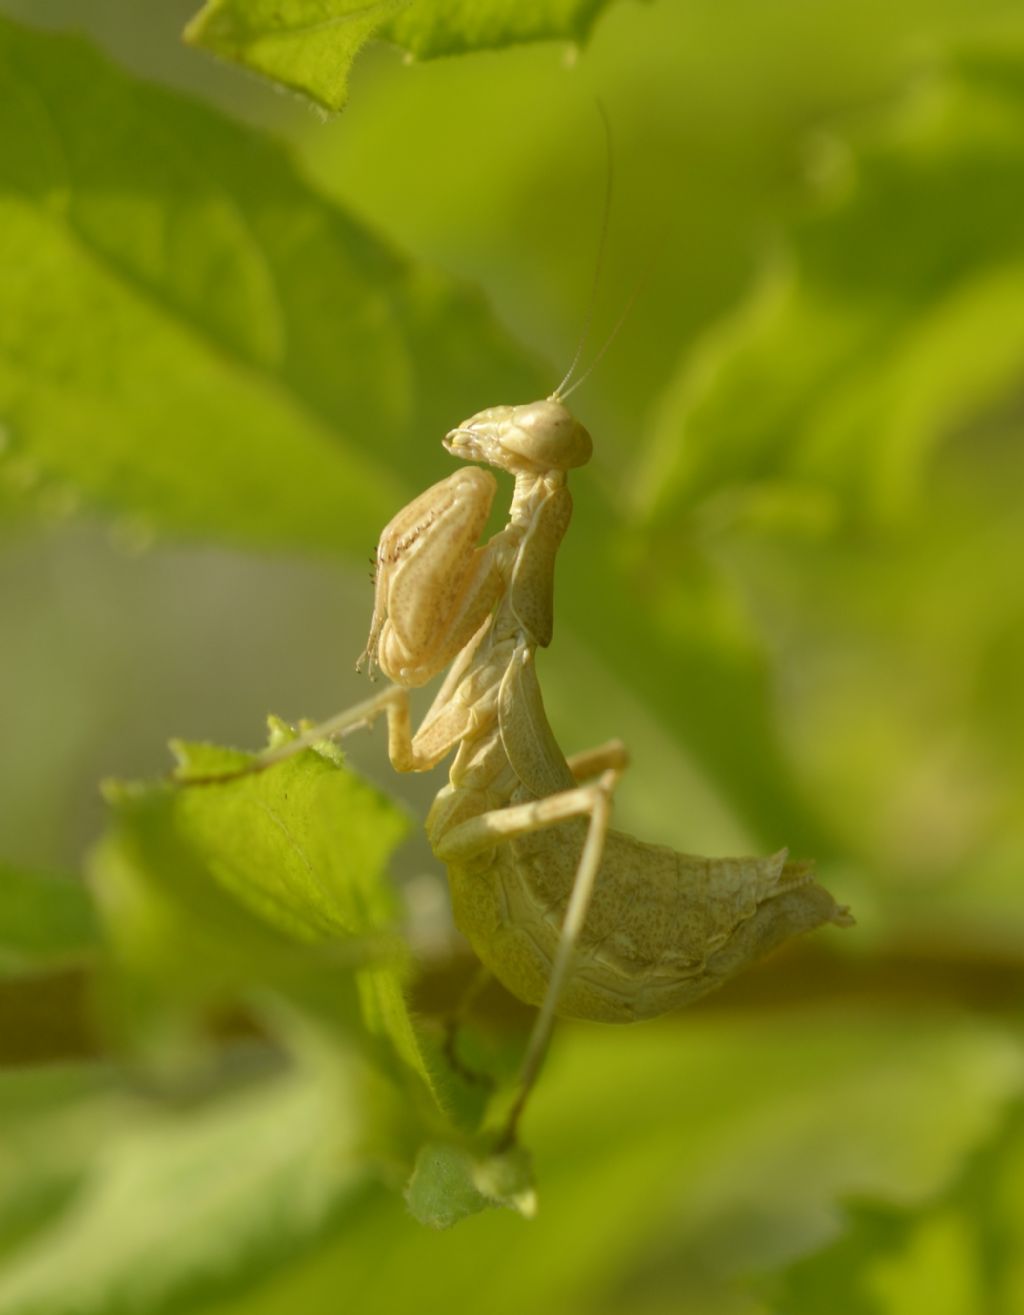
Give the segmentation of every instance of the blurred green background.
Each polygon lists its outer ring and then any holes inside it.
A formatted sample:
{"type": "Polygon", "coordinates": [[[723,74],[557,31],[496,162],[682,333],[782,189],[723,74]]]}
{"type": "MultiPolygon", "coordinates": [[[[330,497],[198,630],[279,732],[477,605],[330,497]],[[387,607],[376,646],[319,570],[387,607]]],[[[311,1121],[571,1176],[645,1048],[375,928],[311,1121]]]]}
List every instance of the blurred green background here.
{"type": "MultiPolygon", "coordinates": [[[[561,39],[413,63],[382,42],[359,53],[343,113],[326,119],[291,95],[179,42],[190,4],[4,0],[3,52],[0,340],[1,862],[10,876],[0,998],[6,1135],[0,1141],[0,1311],[382,1311],[460,1307],[498,1311],[1014,1314],[1024,1308],[1024,1124],[1020,1099],[1024,848],[1024,10],[995,0],[736,0],[594,6],[593,32],[580,49],[561,39]],[[605,154],[595,96],[613,124],[614,196],[590,356],[640,289],[616,342],[572,401],[595,438],[595,461],[572,479],[577,514],[559,560],[556,637],[540,668],[550,719],[568,751],[621,735],[635,761],[616,801],[616,825],[687,851],[815,854],[824,883],[856,910],[856,931],[821,933],[691,1012],[633,1030],[564,1026],[527,1122],[542,1210],[531,1224],[494,1210],[438,1235],[413,1222],[374,1154],[340,1117],[318,1047],[279,1073],[253,1041],[231,1047],[231,1080],[169,1102],[84,1041],[80,909],[35,944],[17,893],[32,874],[75,874],[105,824],[98,780],[162,775],[171,735],[256,747],[266,714],[325,716],[366,694],[351,666],[364,645],[372,597],[364,565],[385,518],[450,467],[439,437],[480,406],[547,393],[567,367],[585,317],[601,222],[605,154]]],[[[391,865],[430,989],[448,999],[467,970],[419,824],[442,777],[396,780],[377,734],[346,742],[352,763],[409,811],[412,834],[391,865]]],[[[523,1028],[493,1001],[494,1027],[523,1028]]]]}

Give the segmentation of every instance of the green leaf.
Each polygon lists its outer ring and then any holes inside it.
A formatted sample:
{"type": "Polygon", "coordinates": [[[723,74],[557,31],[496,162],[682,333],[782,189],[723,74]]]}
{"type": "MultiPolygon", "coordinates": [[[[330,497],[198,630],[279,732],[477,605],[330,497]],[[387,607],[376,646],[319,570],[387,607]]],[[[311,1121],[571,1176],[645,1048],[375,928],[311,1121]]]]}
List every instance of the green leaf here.
{"type": "Polygon", "coordinates": [[[350,69],[362,46],[373,36],[392,42],[420,59],[505,47],[517,43],[558,39],[583,43],[607,0],[426,0],[374,0],[369,5],[358,0],[208,0],[184,30],[186,41],[255,71],[305,95],[328,111],[339,111],[347,101],[350,69]]]}
{"type": "Polygon", "coordinates": [[[421,1148],[411,1177],[405,1191],[405,1199],[414,1218],[431,1228],[445,1229],[488,1207],[503,1206],[531,1219],[536,1211],[536,1196],[529,1158],[520,1146],[501,1153],[477,1153],[450,1143],[428,1143],[421,1148]]]}
{"type": "Polygon", "coordinates": [[[81,961],[95,949],[97,942],[95,914],[87,889],[79,879],[60,875],[22,872],[0,863],[0,975],[39,971],[81,961]]]}
{"type": "MultiPolygon", "coordinates": [[[[177,1063],[183,1025],[207,1022],[241,1003],[290,1047],[306,1036],[294,1013],[307,1020],[329,1048],[358,1046],[366,1053],[364,1115],[386,1154],[399,1160],[412,1153],[424,1131],[453,1140],[434,1144],[442,1157],[462,1157],[461,1138],[442,1111],[458,1109],[454,1092],[440,1090],[431,1051],[404,998],[405,956],[386,936],[395,918],[394,900],[380,869],[405,825],[381,797],[344,769],[336,747],[303,752],[258,772],[246,772],[249,756],[208,745],[177,745],[174,783],[152,787],[108,785],[115,812],[115,825],[94,856],[91,870],[113,956],[112,1001],[129,1036],[158,1061],[177,1063]]],[[[523,1210],[529,1191],[523,1173],[488,1156],[464,1158],[472,1184],[461,1191],[453,1177],[417,1171],[411,1199],[430,1199],[421,1216],[437,1225],[439,1211],[453,1221],[467,1212],[466,1193],[473,1195],[476,1209],[496,1203],[523,1210]]],[[[286,743],[291,732],[276,722],[270,745],[286,743]]]]}
{"type": "MultiPolygon", "coordinates": [[[[175,826],[203,855],[217,883],[268,924],[299,940],[319,941],[336,937],[367,935],[389,928],[395,915],[394,897],[382,874],[388,856],[407,829],[406,821],[385,798],[343,767],[342,761],[328,745],[323,752],[304,751],[267,770],[231,777],[250,762],[249,756],[211,746],[174,742],[176,790],[162,791],[158,797],[171,800],[175,826]],[[200,774],[207,783],[191,785],[200,774]]],[[[271,748],[286,743],[294,733],[277,721],[272,722],[271,748]]],[[[134,805],[130,789],[122,797],[134,805]]]]}
{"type": "Polygon", "coordinates": [[[666,397],[645,485],[649,509],[667,528],[681,507],[730,490],[732,515],[780,484],[794,495],[822,499],[851,519],[888,522],[905,517],[936,443],[980,409],[1008,395],[1017,384],[1024,356],[1024,244],[1018,219],[1024,202],[1024,51],[1011,41],[993,52],[963,56],[895,111],[841,140],[819,142],[821,186],[817,204],[795,227],[788,250],[770,271],[757,295],[686,363],[666,397]]]}
{"type": "Polygon", "coordinates": [[[486,1208],[488,1203],[473,1182],[471,1156],[465,1150],[446,1144],[428,1144],[421,1149],[405,1192],[405,1199],[414,1218],[429,1227],[444,1229],[486,1208]]]}
{"type": "Polygon", "coordinates": [[[472,398],[491,402],[496,380],[539,393],[531,364],[498,331],[479,299],[427,270],[416,269],[303,181],[282,149],[208,109],[119,73],[77,40],[23,31],[0,19],[0,258],[7,272],[0,340],[0,425],[8,438],[0,461],[42,505],[65,491],[110,511],[127,513],[134,538],[163,528],[264,543],[365,552],[427,470],[436,479],[436,443],[472,398]]]}
{"type": "Polygon", "coordinates": [[[179,745],[178,784],[107,787],[114,806],[113,826],[92,858],[91,872],[113,957],[116,1008],[127,1033],[153,1050],[177,1039],[183,1022],[241,1003],[260,1012],[267,991],[344,1035],[366,1030],[378,1059],[414,1096],[433,1091],[433,1079],[403,997],[404,955],[390,932],[396,909],[381,868],[406,824],[384,799],[339,765],[336,754],[306,751],[263,771],[239,776],[249,758],[232,750],[179,745]]]}
{"type": "Polygon", "coordinates": [[[422,59],[500,48],[519,43],[549,40],[563,40],[583,45],[601,12],[611,0],[459,0],[419,0],[398,9],[379,35],[422,59]]]}
{"type": "Polygon", "coordinates": [[[348,98],[348,80],[352,64],[361,47],[409,0],[376,0],[368,4],[361,0],[209,0],[186,27],[185,40],[225,59],[232,60],[306,95],[326,109],[340,110],[348,98]]]}

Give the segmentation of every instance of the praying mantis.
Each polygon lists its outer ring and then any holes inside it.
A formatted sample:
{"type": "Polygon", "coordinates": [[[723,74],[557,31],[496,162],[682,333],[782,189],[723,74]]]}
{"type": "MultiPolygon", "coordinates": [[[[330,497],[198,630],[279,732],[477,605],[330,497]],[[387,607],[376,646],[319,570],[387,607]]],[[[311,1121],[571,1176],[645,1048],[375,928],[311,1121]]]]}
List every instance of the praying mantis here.
{"type": "Polygon", "coordinates": [[[535,653],[552,640],[555,561],[573,509],[566,476],[592,456],[592,439],[564,403],[564,382],[549,398],[527,404],[487,408],[451,430],[443,441],[446,451],[468,464],[416,497],[383,529],[377,550],[374,605],[369,638],[360,662],[390,678],[387,688],[257,760],[264,767],[309,745],[387,717],[389,759],[398,772],[429,771],[454,751],[448,782],[434,800],[425,825],[434,854],[447,868],[455,920],[484,966],[519,999],[539,1007],[499,1145],[512,1146],[524,1106],[540,1070],[557,1015],[615,1023],[650,1018],[699,998],[787,939],[827,923],[848,926],[853,919],[813,877],[810,863],[788,861],[785,849],[765,858],[709,858],[683,854],[609,829],[612,796],[629,757],[618,739],[567,759],[548,724],[535,667],[535,653]],[[498,484],[487,466],[515,478],[508,523],[485,543],[479,543],[498,484]],[[448,673],[418,730],[412,729],[408,692],[447,669],[448,673]]]}

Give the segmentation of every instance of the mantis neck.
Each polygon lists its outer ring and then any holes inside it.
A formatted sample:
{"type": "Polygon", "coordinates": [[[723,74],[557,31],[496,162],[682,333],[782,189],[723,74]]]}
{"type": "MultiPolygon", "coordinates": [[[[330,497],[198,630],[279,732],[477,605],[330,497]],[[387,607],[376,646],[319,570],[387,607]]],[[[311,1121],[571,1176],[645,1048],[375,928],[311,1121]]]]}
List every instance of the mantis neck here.
{"type": "Polygon", "coordinates": [[[566,481],[565,472],[558,470],[536,472],[516,472],[514,490],[509,513],[508,527],[527,531],[534,520],[539,507],[549,498],[553,490],[564,485],[566,481]]]}

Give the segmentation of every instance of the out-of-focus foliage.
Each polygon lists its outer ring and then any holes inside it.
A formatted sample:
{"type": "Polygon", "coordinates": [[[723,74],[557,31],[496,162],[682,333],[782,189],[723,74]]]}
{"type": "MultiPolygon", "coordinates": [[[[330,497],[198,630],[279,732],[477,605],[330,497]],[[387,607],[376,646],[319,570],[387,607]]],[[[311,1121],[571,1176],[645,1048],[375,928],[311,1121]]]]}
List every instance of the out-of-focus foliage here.
{"type": "Polygon", "coordinates": [[[0,1310],[27,1311],[166,1309],[174,1289],[190,1292],[190,1310],[269,1312],[317,1306],[343,1282],[366,1311],[381,1312],[419,1300],[428,1309],[467,1291],[496,1315],[512,1315],[527,1300],[543,1313],[569,1309],[677,1310],[682,1305],[717,1311],[757,1309],[734,1291],[737,1277],[771,1268],[834,1240],[847,1222],[837,1200],[867,1198],[904,1212],[944,1191],[976,1146],[989,1141],[1008,1093],[1021,1083],[1020,1054],[1010,1039],[960,1020],[813,1011],[800,1020],[703,1019],[683,1031],[667,1023],[615,1033],[622,1073],[594,1098],[594,1078],[609,1056],[600,1031],[566,1035],[530,1119],[530,1136],[541,1171],[541,1210],[528,1227],[503,1212],[477,1217],[442,1238],[415,1222],[352,1141],[352,1095],[340,1075],[303,1067],[289,1080],[269,1076],[260,1096],[249,1086],[187,1112],[139,1108],[127,1122],[122,1098],[107,1111],[105,1150],[75,1211],[54,1216],[12,1262],[0,1288],[0,1310]],[[56,1259],[78,1266],[87,1255],[89,1285],[70,1290],[56,1259]],[[160,1223],[176,1242],[158,1247],[159,1266],[139,1263],[160,1223]],[[752,1071],[760,1075],[755,1101],[748,1093],[752,1071]],[[135,1219],[134,1191],[148,1204],[135,1219]]]}
{"type": "Polygon", "coordinates": [[[687,360],[667,396],[654,455],[647,469],[653,516],[671,522],[679,508],[726,489],[764,514],[784,517],[787,502],[826,523],[839,516],[890,521],[907,514],[909,500],[919,493],[934,447],[992,399],[1009,394],[1020,380],[1020,344],[1024,331],[1024,256],[1018,221],[1024,198],[1024,48],[1008,44],[948,59],[942,71],[909,93],[907,102],[864,129],[814,143],[820,195],[810,214],[797,224],[781,258],[743,312],[687,360]]]}
{"type": "Polygon", "coordinates": [[[362,1133],[352,1115],[353,1075],[336,1063],[317,1062],[316,1055],[295,1054],[290,1072],[262,1071],[258,1062],[231,1075],[241,1089],[200,1103],[162,1104],[117,1090],[103,1073],[46,1074],[15,1074],[1,1083],[5,1105],[4,1204],[16,1247],[0,1274],[0,1308],[9,1311],[134,1311],[166,1309],[186,1292],[203,1292],[254,1279],[294,1252],[362,1185],[355,1148],[362,1133]]]}
{"type": "Polygon", "coordinates": [[[94,949],[96,940],[96,919],[93,905],[80,881],[72,876],[43,873],[24,873],[8,866],[0,866],[0,975],[44,969],[76,961],[94,949]]]}
{"type": "Polygon", "coordinates": [[[1018,1104],[975,1156],[967,1158],[959,1175],[918,1209],[883,1208],[875,1201],[852,1210],[848,1229],[835,1244],[793,1267],[776,1287],[773,1299],[794,1315],[819,1311],[825,1305],[843,1315],[869,1315],[873,1312],[927,1309],[947,1315],[986,1311],[1009,1315],[1024,1305],[1024,1109],[1018,1104]],[[850,1278],[843,1290],[836,1290],[833,1277],[840,1270],[850,1278]]]}
{"type": "MultiPolygon", "coordinates": [[[[0,1315],[195,1313],[431,1309],[785,1315],[1016,1315],[1024,1296],[1020,1254],[1024,649],[1024,409],[1024,22],[1002,0],[742,0],[737,4],[370,5],[346,22],[349,6],[207,4],[192,37],[332,106],[345,97],[352,57],[371,33],[420,56],[494,50],[408,66],[378,43],[358,59],[346,114],[326,125],[192,51],[156,50],[124,0],[97,0],[90,18],[64,0],[4,0],[3,8],[66,27],[91,21],[132,74],[76,38],[0,23],[0,249],[4,254],[0,373],[4,751],[0,776],[0,1315]],[[487,1135],[524,1037],[487,1003],[459,1036],[460,1073],[442,1047],[444,1005],[409,993],[429,956],[453,1000],[460,984],[422,852],[394,863],[410,880],[403,905],[385,873],[401,818],[326,749],[254,776],[199,784],[245,761],[236,752],[189,744],[174,780],[113,788],[101,842],[89,793],[98,774],[159,776],[167,733],[258,739],[258,720],[283,696],[297,712],[331,711],[369,619],[364,557],[400,502],[450,469],[436,440],[465,414],[550,391],[572,353],[595,247],[601,159],[592,90],[609,105],[617,181],[601,302],[616,309],[654,260],[632,318],[574,403],[595,437],[595,462],[572,479],[577,512],[559,561],[556,640],[540,671],[554,724],[570,750],[621,734],[636,762],[617,799],[617,823],[692,852],[792,848],[817,855],[825,883],[854,904],[860,926],[748,976],[726,999],[643,1029],[563,1028],[522,1130],[536,1170],[540,1213],[529,1224],[492,1204],[531,1209],[530,1167],[516,1156],[489,1159],[487,1135]],[[510,45],[547,34],[586,42],[573,71],[552,46],[510,45]],[[89,841],[91,898],[63,877],[89,841]],[[467,1070],[499,1075],[490,1094],[467,1070]]],[[[590,357],[618,313],[599,309],[590,357]]]]}

